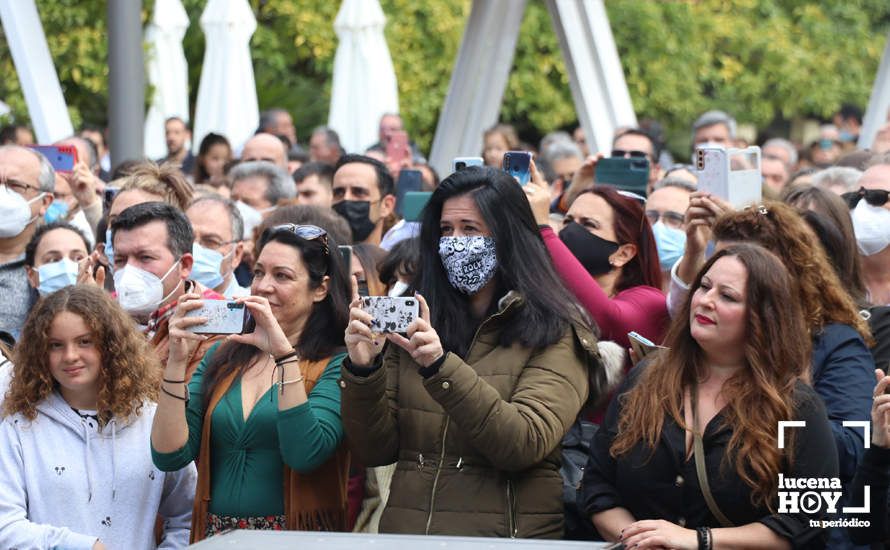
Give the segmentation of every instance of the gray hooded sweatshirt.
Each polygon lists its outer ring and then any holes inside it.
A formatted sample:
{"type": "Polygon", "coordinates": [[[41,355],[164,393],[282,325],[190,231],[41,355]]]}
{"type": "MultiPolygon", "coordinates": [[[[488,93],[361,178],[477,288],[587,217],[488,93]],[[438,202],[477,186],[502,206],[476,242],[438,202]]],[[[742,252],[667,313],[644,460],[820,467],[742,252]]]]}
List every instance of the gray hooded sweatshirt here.
{"type": "Polygon", "coordinates": [[[164,473],[153,467],[150,450],[150,432],[156,404],[147,402],[137,417],[128,420],[114,419],[99,432],[96,420],[79,414],[55,391],[38,405],[38,415],[32,422],[17,414],[5,417],[0,425],[0,549],[90,549],[99,538],[108,549],[135,550],[160,548],[169,549],[187,547],[196,479],[194,463],[176,472],[164,473]],[[160,546],[155,545],[154,529],[157,516],[163,518],[163,534],[160,546]]]}

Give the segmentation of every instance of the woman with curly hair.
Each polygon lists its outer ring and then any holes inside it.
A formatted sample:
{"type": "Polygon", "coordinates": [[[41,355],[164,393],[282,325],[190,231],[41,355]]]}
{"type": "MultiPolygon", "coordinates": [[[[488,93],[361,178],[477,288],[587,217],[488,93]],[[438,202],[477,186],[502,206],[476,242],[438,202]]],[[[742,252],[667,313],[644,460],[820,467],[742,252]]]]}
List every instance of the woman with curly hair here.
{"type": "Polygon", "coordinates": [[[131,319],[107,293],[92,285],[67,286],[41,299],[30,314],[14,352],[12,378],[4,399],[0,438],[0,548],[143,549],[156,548],[155,517],[164,518],[161,548],[177,548],[187,546],[196,475],[193,464],[168,475],[154,468],[148,443],[158,392],[160,367],[144,338],[136,330],[131,319]]]}
{"type": "Polygon", "coordinates": [[[779,511],[777,495],[781,474],[788,478],[836,478],[838,466],[831,431],[822,402],[807,383],[809,346],[806,326],[787,270],[775,255],[756,245],[738,244],[715,253],[698,274],[678,316],[674,319],[665,341],[669,349],[658,351],[649,364],[635,368],[610,406],[605,422],[594,438],[582,488],[581,504],[605,539],[622,541],[627,548],[794,548],[818,546],[821,529],[812,527],[807,513],[779,511]],[[806,430],[786,430],[784,448],[779,448],[779,421],[805,420],[806,430]]]}
{"type": "MultiPolygon", "coordinates": [[[[760,244],[777,255],[792,276],[792,296],[802,307],[808,334],[812,343],[810,378],[815,391],[823,399],[837,447],[840,477],[845,488],[852,479],[864,449],[863,430],[857,427],[843,426],[843,421],[869,421],[872,397],[874,360],[867,346],[873,342],[867,323],[859,314],[859,309],[839,279],[815,233],[793,207],[779,202],[770,202],[734,211],[705,195],[694,193],[687,214],[687,245],[684,257],[672,274],[670,303],[689,291],[684,288],[684,270],[704,260],[704,229],[710,228],[717,249],[733,243],[744,242],[760,244]]],[[[835,529],[831,537],[845,537],[842,530],[835,529]]],[[[833,538],[831,547],[842,545],[839,539],[833,538]]]]}

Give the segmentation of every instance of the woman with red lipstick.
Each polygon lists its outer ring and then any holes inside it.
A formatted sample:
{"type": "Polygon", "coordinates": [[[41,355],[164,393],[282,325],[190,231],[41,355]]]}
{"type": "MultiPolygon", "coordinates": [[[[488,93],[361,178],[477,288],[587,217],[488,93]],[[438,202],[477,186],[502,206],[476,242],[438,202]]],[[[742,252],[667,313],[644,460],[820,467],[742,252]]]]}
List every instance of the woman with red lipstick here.
{"type": "Polygon", "coordinates": [[[675,318],[666,337],[667,350],[658,352],[650,362],[633,370],[610,407],[605,420],[593,442],[581,494],[581,504],[602,536],[609,540],[621,540],[627,548],[674,548],[690,550],[720,548],[772,549],[820,547],[820,529],[811,527],[809,514],[779,509],[779,478],[836,478],[838,470],[832,435],[822,401],[807,384],[809,343],[802,313],[792,296],[790,276],[777,257],[757,245],[738,244],[717,252],[704,266],[693,283],[680,315],[675,318]],[[784,431],[785,448],[778,448],[778,422],[804,419],[807,429],[784,431]]]}
{"type": "Polygon", "coordinates": [[[42,298],[31,311],[13,355],[14,366],[0,425],[0,548],[154,549],[156,516],[163,517],[163,548],[178,548],[187,546],[195,484],[195,467],[190,464],[168,474],[155,469],[147,443],[156,406],[160,368],[144,337],[138,333],[130,317],[105,291],[93,285],[71,285],[42,298]]]}

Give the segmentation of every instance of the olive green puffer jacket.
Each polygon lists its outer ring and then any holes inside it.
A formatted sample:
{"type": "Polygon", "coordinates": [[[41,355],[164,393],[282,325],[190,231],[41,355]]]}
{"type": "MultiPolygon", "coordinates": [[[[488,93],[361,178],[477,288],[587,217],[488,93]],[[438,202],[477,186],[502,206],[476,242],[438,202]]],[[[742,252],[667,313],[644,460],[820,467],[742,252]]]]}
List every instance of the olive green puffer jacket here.
{"type": "Polygon", "coordinates": [[[365,467],[397,463],[390,496],[380,524],[380,532],[422,534],[539,538],[560,538],[563,533],[562,480],[560,474],[560,442],[588,398],[588,367],[601,369],[596,354],[596,339],[586,327],[570,327],[560,341],[544,349],[528,349],[516,344],[506,348],[498,345],[499,328],[509,321],[514,307],[521,307],[521,298],[513,292],[500,301],[499,312],[481,324],[465,359],[449,352],[437,373],[425,379],[418,373],[418,365],[405,351],[391,344],[384,354],[383,366],[367,376],[358,376],[344,366],[341,377],[343,426],[350,446],[365,467]]]}

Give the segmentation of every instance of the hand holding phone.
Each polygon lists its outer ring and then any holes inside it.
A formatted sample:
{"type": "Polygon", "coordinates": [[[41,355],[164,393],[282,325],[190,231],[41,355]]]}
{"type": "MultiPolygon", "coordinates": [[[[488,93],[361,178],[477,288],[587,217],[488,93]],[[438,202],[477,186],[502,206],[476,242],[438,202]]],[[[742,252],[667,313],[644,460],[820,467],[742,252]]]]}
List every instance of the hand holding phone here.
{"type": "Polygon", "coordinates": [[[413,297],[366,296],[361,298],[361,309],[371,315],[371,321],[370,326],[373,333],[399,333],[406,334],[409,325],[419,317],[419,307],[418,300],[413,297]]]}
{"type": "Polygon", "coordinates": [[[72,173],[78,161],[77,150],[73,145],[29,145],[29,147],[41,153],[50,163],[53,167],[55,171],[63,173],[72,173]]]}
{"type": "Polygon", "coordinates": [[[658,350],[668,348],[654,344],[653,342],[636,332],[630,332],[628,335],[631,347],[636,355],[638,361],[641,360],[648,355],[658,350]]]}
{"type": "Polygon", "coordinates": [[[241,334],[246,332],[250,315],[244,303],[226,300],[204,300],[203,305],[199,308],[187,312],[184,317],[200,317],[207,318],[206,322],[189,327],[188,330],[197,334],[241,334]]]}
{"type": "Polygon", "coordinates": [[[530,178],[530,165],[532,158],[531,153],[526,151],[507,151],[503,158],[503,170],[515,178],[521,186],[525,186],[528,182],[530,178]]]}

